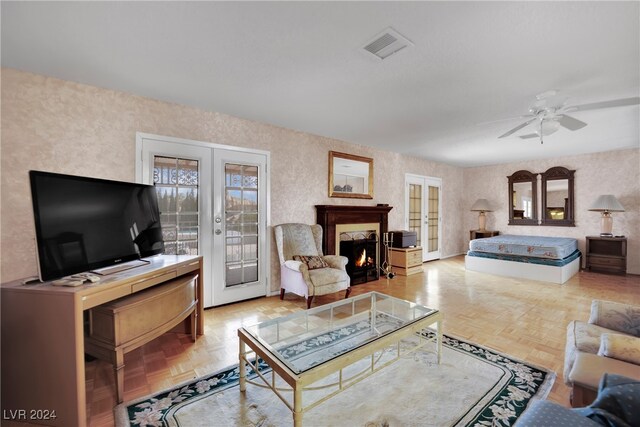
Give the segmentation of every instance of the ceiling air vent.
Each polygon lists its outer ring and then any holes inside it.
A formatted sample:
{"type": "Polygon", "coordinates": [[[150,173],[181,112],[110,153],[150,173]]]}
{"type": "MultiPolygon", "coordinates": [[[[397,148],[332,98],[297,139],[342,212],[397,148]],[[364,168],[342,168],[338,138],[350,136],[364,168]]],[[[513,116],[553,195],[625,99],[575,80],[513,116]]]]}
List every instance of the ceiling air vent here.
{"type": "Polygon", "coordinates": [[[371,54],[375,55],[379,59],[383,60],[409,46],[413,46],[414,44],[396,31],[389,27],[365,44],[363,49],[371,54]]]}

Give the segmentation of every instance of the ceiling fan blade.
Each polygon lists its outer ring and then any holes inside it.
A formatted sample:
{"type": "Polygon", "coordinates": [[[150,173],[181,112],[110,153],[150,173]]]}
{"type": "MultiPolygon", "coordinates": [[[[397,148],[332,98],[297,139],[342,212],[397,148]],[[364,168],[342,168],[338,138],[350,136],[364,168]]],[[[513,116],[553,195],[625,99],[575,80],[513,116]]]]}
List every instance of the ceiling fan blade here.
{"type": "Polygon", "coordinates": [[[572,131],[578,130],[586,126],[588,124],[565,114],[562,114],[557,120],[560,125],[572,131]]]}
{"type": "Polygon", "coordinates": [[[528,139],[535,138],[539,138],[539,135],[534,133],[535,134],[530,134],[519,136],[522,139],[528,139]]]}
{"type": "Polygon", "coordinates": [[[623,106],[636,105],[640,104],[640,97],[632,97],[630,98],[626,98],[607,101],[598,102],[586,104],[572,106],[568,106],[565,111],[581,111],[597,109],[617,107],[623,106]]]}
{"type": "Polygon", "coordinates": [[[514,120],[519,119],[527,119],[535,116],[528,114],[527,115],[523,115],[507,117],[500,119],[476,123],[476,125],[484,125],[514,120]]]}
{"type": "Polygon", "coordinates": [[[525,127],[537,119],[535,117],[525,122],[514,128],[502,135],[497,138],[503,138],[511,135],[521,129],[525,127]]]}

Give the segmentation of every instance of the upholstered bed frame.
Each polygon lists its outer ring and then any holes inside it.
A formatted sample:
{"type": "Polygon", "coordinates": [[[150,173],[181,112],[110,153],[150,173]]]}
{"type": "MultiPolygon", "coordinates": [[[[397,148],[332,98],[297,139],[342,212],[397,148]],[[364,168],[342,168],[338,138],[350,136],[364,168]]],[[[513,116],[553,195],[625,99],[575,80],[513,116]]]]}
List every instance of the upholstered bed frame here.
{"type": "Polygon", "coordinates": [[[576,239],[532,236],[518,236],[504,235],[491,238],[472,240],[470,244],[470,250],[465,258],[465,266],[467,270],[499,275],[563,284],[580,270],[580,253],[577,249],[577,243],[576,239]]]}

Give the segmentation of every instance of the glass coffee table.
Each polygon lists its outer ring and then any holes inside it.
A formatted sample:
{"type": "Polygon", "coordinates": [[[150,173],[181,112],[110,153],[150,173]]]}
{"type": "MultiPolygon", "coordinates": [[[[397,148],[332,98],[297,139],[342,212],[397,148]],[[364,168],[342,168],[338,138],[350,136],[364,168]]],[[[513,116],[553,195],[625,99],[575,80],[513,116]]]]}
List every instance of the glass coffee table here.
{"type": "Polygon", "coordinates": [[[442,339],[442,312],[377,292],[371,292],[340,301],[238,329],[240,392],[246,392],[248,384],[270,388],[287,406],[293,413],[294,426],[301,426],[304,412],[316,406],[409,353],[435,342],[436,363],[440,363],[442,339]],[[322,397],[303,407],[302,395],[304,391],[314,391],[326,389],[322,397]],[[365,368],[354,373],[350,367],[366,358],[370,359],[365,368]],[[246,364],[258,375],[253,381],[247,378],[246,364]],[[336,373],[336,381],[320,381],[336,373]],[[435,325],[435,330],[428,333],[419,333],[425,329],[435,325]],[[286,392],[292,392],[292,400],[285,397],[286,392]],[[265,373],[264,363],[272,370],[265,373]],[[412,337],[411,343],[402,340],[412,337]],[[276,383],[276,375],[283,380],[276,383]]]}

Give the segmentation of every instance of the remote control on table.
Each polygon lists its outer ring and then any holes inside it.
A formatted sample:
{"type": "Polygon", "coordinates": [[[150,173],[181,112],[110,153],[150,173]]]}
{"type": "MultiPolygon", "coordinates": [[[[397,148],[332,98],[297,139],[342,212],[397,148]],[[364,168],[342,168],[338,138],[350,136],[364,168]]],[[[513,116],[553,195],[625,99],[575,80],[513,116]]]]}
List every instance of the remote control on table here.
{"type": "Polygon", "coordinates": [[[90,273],[77,273],[79,274],[72,275],[71,278],[76,279],[86,280],[92,282],[90,283],[95,283],[100,281],[100,277],[97,275],[90,273]]]}
{"type": "Polygon", "coordinates": [[[52,285],[57,286],[66,286],[73,287],[80,286],[84,284],[84,280],[82,279],[74,279],[69,278],[65,279],[61,279],[51,282],[52,285]]]}

